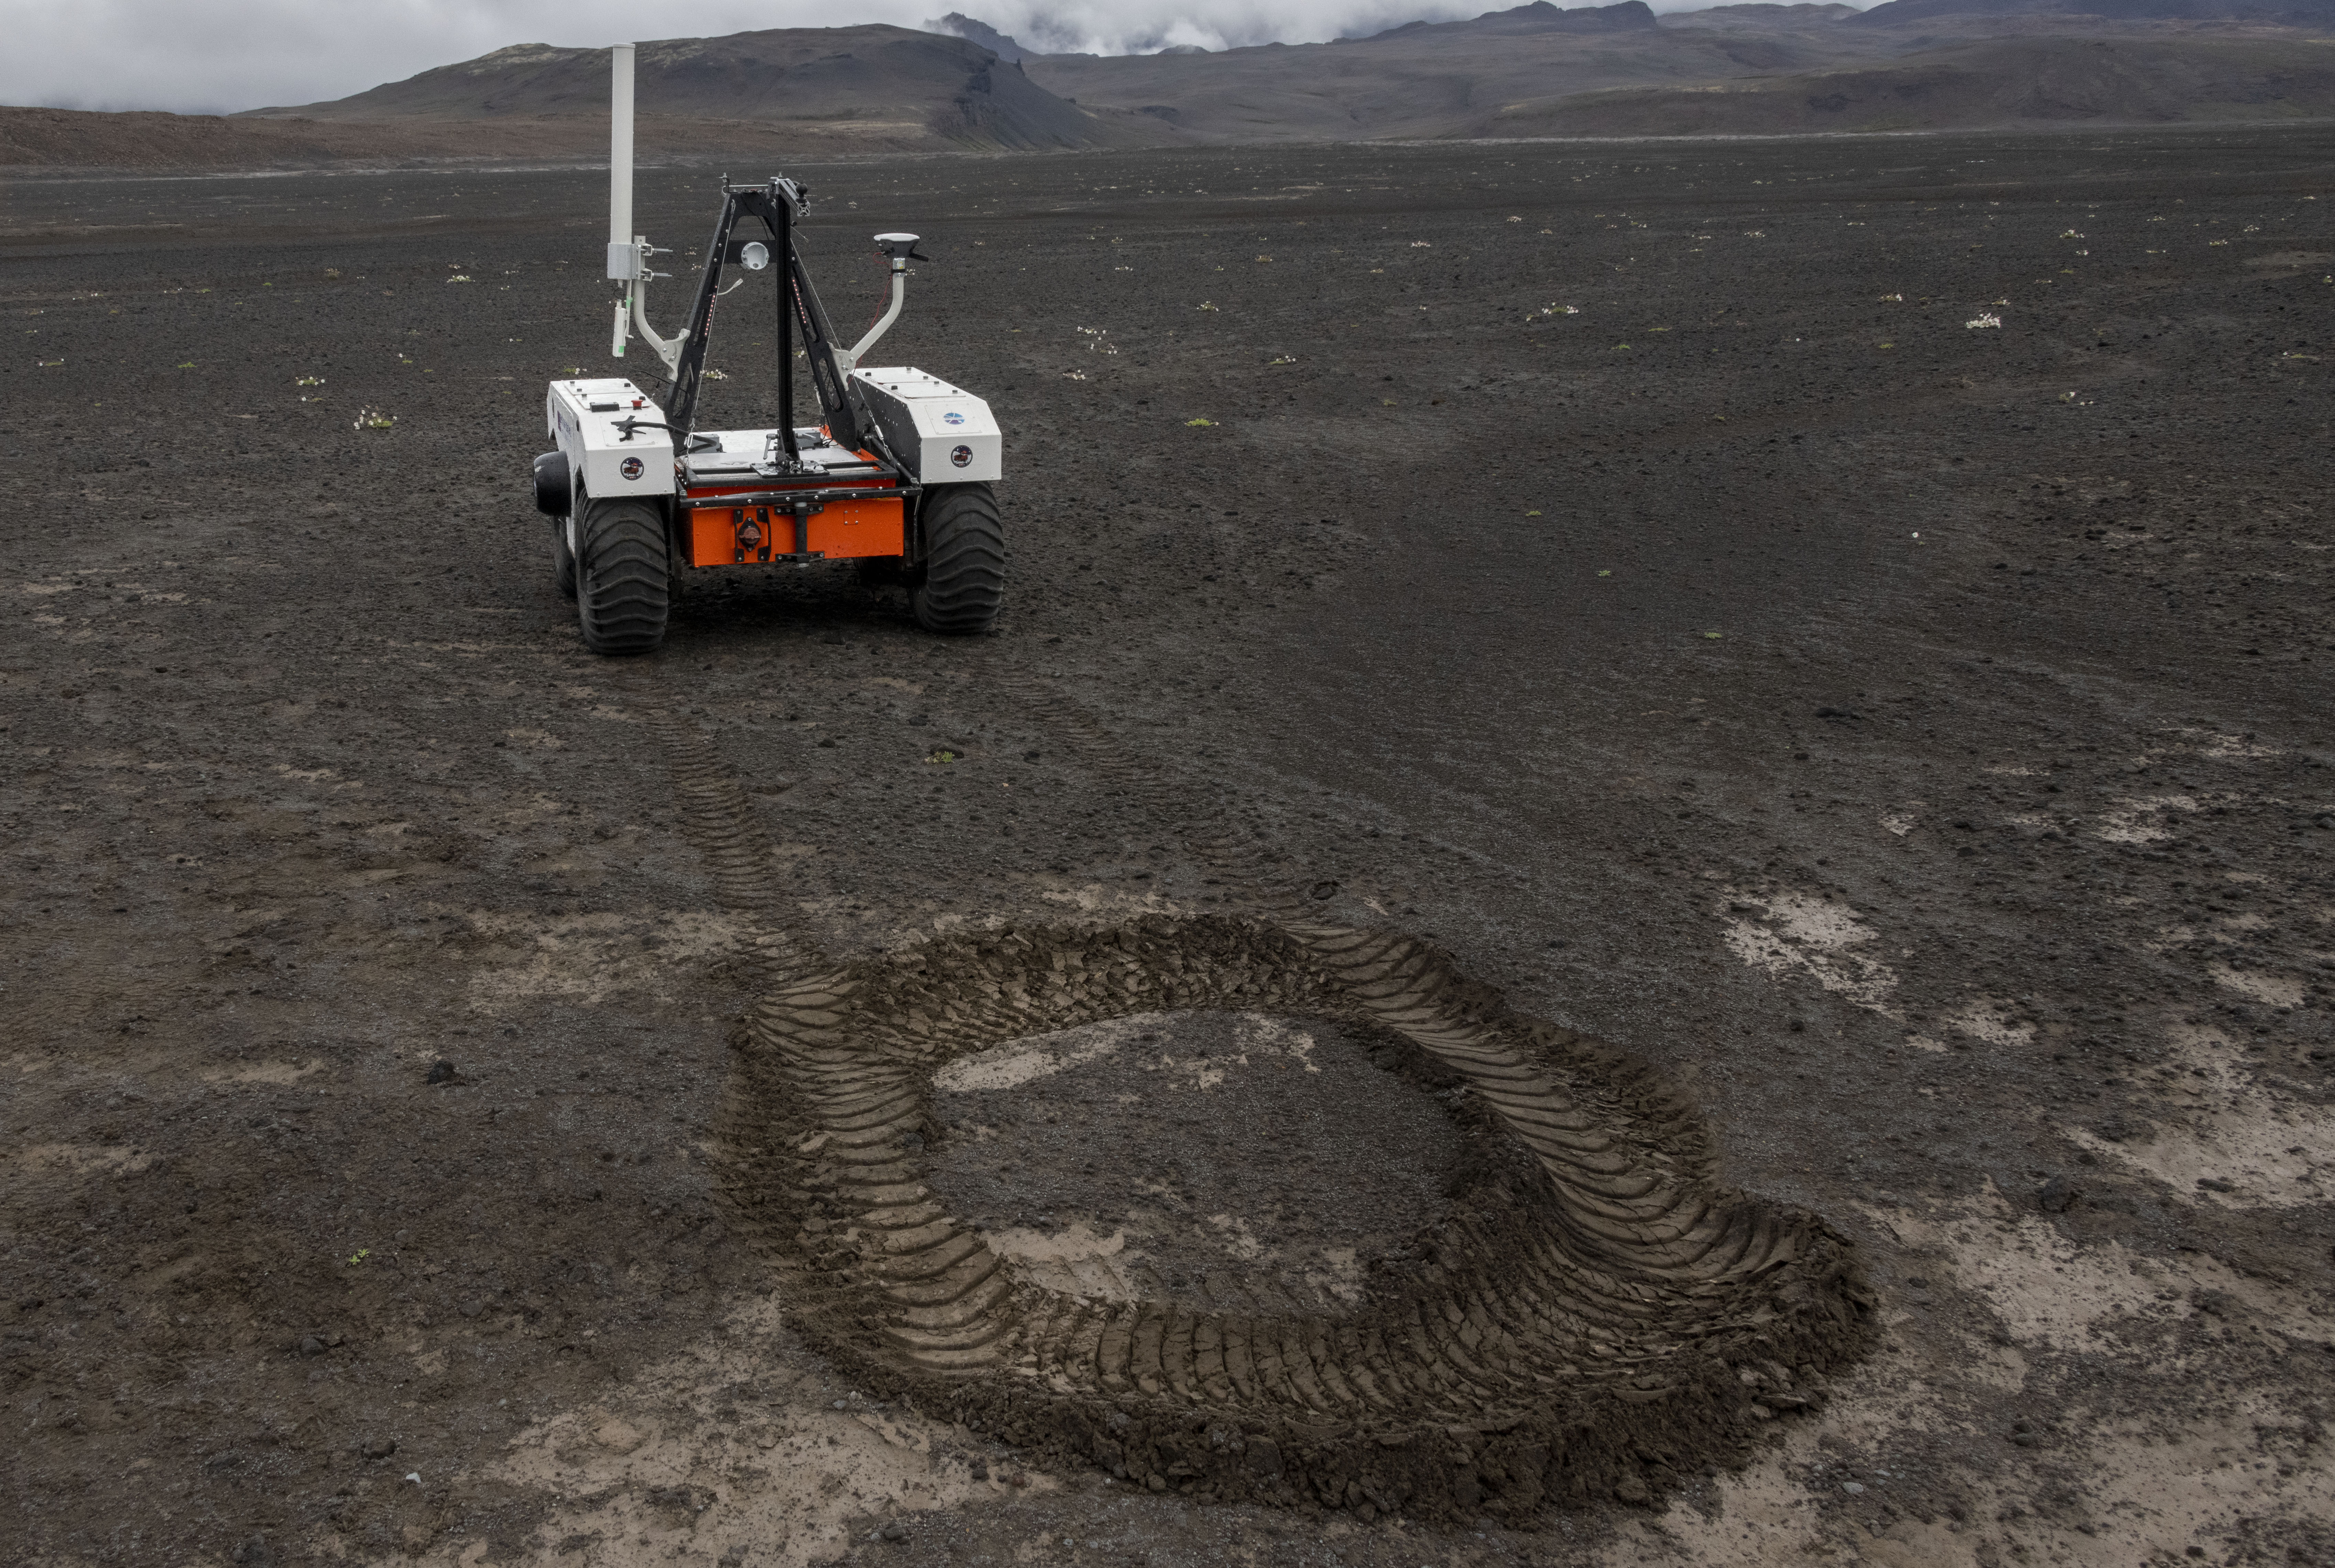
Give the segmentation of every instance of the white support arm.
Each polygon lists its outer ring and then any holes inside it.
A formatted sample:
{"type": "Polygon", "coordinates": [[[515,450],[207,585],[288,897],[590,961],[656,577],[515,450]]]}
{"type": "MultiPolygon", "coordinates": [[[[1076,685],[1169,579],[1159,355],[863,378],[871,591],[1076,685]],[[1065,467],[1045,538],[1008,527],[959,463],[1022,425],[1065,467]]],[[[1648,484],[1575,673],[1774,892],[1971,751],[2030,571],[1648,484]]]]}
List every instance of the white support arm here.
{"type": "Polygon", "coordinates": [[[894,257],[888,308],[857,344],[848,351],[838,356],[841,372],[847,374],[855,368],[873,345],[882,337],[901,314],[904,303],[906,260],[901,257],[894,257]]]}
{"type": "MultiPolygon", "coordinates": [[[[685,331],[670,338],[662,337],[648,324],[645,315],[645,286],[651,278],[664,275],[654,274],[644,266],[638,279],[627,286],[627,297],[630,306],[630,324],[666,365],[668,373],[677,373],[678,361],[688,334],[685,331]]],[[[636,247],[644,259],[655,252],[644,236],[636,237],[636,247]]]]}

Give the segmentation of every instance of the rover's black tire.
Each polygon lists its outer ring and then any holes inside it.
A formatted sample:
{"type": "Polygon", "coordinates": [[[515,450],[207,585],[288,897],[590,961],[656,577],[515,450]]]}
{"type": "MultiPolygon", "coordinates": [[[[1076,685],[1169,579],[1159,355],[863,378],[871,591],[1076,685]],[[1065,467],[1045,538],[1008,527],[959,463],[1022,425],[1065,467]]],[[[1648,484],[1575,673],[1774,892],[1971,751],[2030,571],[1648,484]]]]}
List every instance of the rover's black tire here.
{"type": "Polygon", "coordinates": [[[649,653],[661,645],[666,629],[671,595],[670,565],[664,522],[657,508],[644,500],[617,499],[588,502],[578,523],[576,570],[578,619],[585,646],[601,655],[649,653]]]}
{"type": "Polygon", "coordinates": [[[537,456],[532,464],[535,502],[539,511],[550,517],[563,516],[568,510],[572,497],[572,468],[566,453],[557,450],[537,456]]]}
{"type": "Polygon", "coordinates": [[[920,517],[924,557],[910,582],[910,603],[918,623],[927,630],[946,634],[972,634],[989,631],[999,610],[1004,585],[1005,548],[1002,522],[991,486],[984,482],[931,487],[922,494],[920,517]]]}
{"type": "Polygon", "coordinates": [[[574,601],[577,594],[576,563],[568,540],[569,518],[562,516],[551,518],[552,544],[552,562],[556,584],[563,596],[574,601]]]}

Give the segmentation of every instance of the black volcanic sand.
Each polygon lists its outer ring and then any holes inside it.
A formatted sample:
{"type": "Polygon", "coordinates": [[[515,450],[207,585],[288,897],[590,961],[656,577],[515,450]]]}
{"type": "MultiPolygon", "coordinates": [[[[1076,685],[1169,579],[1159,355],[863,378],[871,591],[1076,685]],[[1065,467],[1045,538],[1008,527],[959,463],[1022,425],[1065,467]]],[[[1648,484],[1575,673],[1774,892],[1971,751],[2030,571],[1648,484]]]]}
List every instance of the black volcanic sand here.
{"type": "Polygon", "coordinates": [[[1460,1142],[1426,1084],[1405,1081],[1335,1022],[1221,1011],[1141,1014],[1012,1040],[956,1062],[935,1080],[931,1113],[945,1130],[927,1180],[959,1216],[1038,1260],[1067,1289],[1086,1282],[1119,1300],[1148,1296],[1197,1307],[1296,1303],[1331,1312],[1359,1297],[1362,1274],[1373,1268],[1402,1268],[1418,1255],[1409,1243],[1439,1217],[1459,1160],[1460,1142]]]}
{"type": "MultiPolygon", "coordinates": [[[[930,237],[892,354],[991,396],[1007,431],[1012,596],[996,637],[941,644],[840,567],[692,583],[661,655],[618,665],[582,654],[526,491],[547,377],[607,367],[598,178],[573,172],[12,184],[0,289],[19,360],[0,424],[11,584],[7,1117],[0,1362],[15,1434],[0,1532],[33,1561],[713,1561],[1482,1563],[1843,1557],[1900,1563],[2324,1559],[2331,1123],[2327,1008],[2330,319],[2335,309],[2335,132],[2299,131],[1700,144],[1516,144],[873,162],[803,169],[821,201],[809,242],[840,327],[872,315],[882,276],[861,237],[903,226],[930,237]],[[776,846],[773,874],[829,953],[863,962],[947,934],[1224,908],[1222,878],[1185,857],[1033,688],[1094,713],[1119,769],[1226,791],[1340,923],[1428,935],[1521,1011],[1595,1034],[1661,1070],[1707,1120],[1723,1180],[1852,1237],[1874,1285],[1877,1348],[1808,1416],[1778,1399],[1713,1468],[1650,1434],[1613,1499],[1466,1529],[1145,1495],[1090,1466],[1028,1458],[871,1391],[801,1341],[707,1163],[750,972],[676,799],[663,715],[712,736],[776,846]]],[[[712,178],[645,173],[641,227],[669,244],[702,243],[712,178]]],[[[717,350],[722,419],[761,411],[750,308],[717,350]]]]}

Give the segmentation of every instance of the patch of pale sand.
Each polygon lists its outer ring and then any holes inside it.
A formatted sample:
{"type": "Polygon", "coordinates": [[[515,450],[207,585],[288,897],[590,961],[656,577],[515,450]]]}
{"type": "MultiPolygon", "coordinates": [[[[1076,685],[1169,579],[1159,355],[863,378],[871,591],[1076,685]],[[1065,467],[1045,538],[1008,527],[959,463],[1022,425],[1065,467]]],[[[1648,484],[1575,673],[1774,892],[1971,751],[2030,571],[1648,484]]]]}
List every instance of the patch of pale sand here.
{"type": "Polygon", "coordinates": [[[677,911],[657,915],[606,913],[552,916],[516,911],[470,910],[463,916],[489,944],[474,959],[476,969],[467,991],[470,1006],[489,1015],[549,1000],[590,1004],[619,993],[642,992],[664,998],[674,995],[691,984],[695,963],[732,950],[753,934],[745,924],[730,915],[701,911],[677,911]]]}
{"type": "Polygon", "coordinates": [[[1072,887],[1041,888],[1039,895],[1048,902],[1071,907],[1086,915],[1111,921],[1121,921],[1147,914],[1158,913],[1177,915],[1187,913],[1187,907],[1154,892],[1135,893],[1099,884],[1086,884],[1072,887]]]}
{"type": "Polygon", "coordinates": [[[1128,1245],[1123,1229],[1101,1236],[1082,1220],[1056,1232],[1012,1226],[982,1234],[983,1242],[1020,1277],[1035,1285],[1085,1299],[1133,1302],[1140,1293],[1120,1265],[1128,1245]]]}
{"type": "MultiPolygon", "coordinates": [[[[1235,1015],[1234,1033],[1237,1052],[1228,1058],[1206,1053],[1197,1057],[1178,1057],[1171,1050],[1164,1050],[1144,1070],[1166,1074],[1171,1085],[1206,1093],[1222,1087],[1231,1070],[1254,1067],[1253,1058],[1287,1060],[1312,1073],[1320,1070],[1309,1059],[1317,1043],[1313,1034],[1301,1026],[1263,1013],[1245,1012],[1235,1015]]],[[[1157,1013],[1145,1015],[1157,1027],[1166,1017],[1157,1013]]]]}
{"type": "Polygon", "coordinates": [[[1360,1304],[1364,1295],[1362,1273],[1359,1265],[1357,1250],[1351,1247],[1325,1247],[1313,1253],[1309,1265],[1303,1268],[1300,1277],[1314,1292],[1350,1304],[1360,1304]]]}
{"type": "Polygon", "coordinates": [[[954,1060],[933,1076],[933,1087],[943,1093],[963,1093],[1017,1088],[1114,1053],[1144,1031],[1157,1031],[1165,1021],[1162,1014],[1152,1012],[1113,1019],[1040,1035],[1024,1037],[954,1060]]]}
{"type": "Polygon", "coordinates": [[[1799,972],[1814,979],[1822,988],[1886,1016],[1896,1016],[1884,1001],[1899,982],[1894,971],[1880,960],[1851,950],[1874,939],[1876,933],[1861,922],[1849,905],[1793,892],[1763,896],[1729,890],[1729,905],[1748,905],[1764,912],[1765,921],[1749,916],[1729,921],[1721,938],[1741,961],[1780,980],[1799,972]]]}
{"type": "Polygon", "coordinates": [[[2284,754],[2279,749],[2258,743],[2248,737],[2207,732],[2198,750],[2203,757],[2219,760],[2253,760],[2272,758],[2284,754]]]}
{"type": "Polygon", "coordinates": [[[1261,1013],[1250,1012],[1237,1015],[1235,1035],[1243,1050],[1268,1056],[1281,1056],[1293,1061],[1306,1072],[1318,1073],[1321,1070],[1310,1060],[1317,1043],[1313,1034],[1289,1021],[1261,1013]]]}
{"type": "Polygon", "coordinates": [[[313,1058],[303,1063],[282,1061],[266,1061],[203,1072],[199,1075],[204,1081],[218,1084],[251,1084],[278,1086],[296,1083],[322,1070],[326,1065],[322,1058],[313,1058]]]}
{"type": "Polygon", "coordinates": [[[2107,842],[2139,844],[2156,842],[2173,837],[2172,830],[2162,825],[2161,818],[2167,811],[2194,812],[2201,808],[2196,797],[2183,795],[2122,798],[2103,813],[2094,836],[2107,842]]]}
{"type": "MultiPolygon", "coordinates": [[[[1149,1011],[1021,1038],[955,1059],[933,1076],[934,1086],[942,1092],[961,1093],[1016,1088],[1108,1056],[1147,1035],[1173,1037],[1175,1020],[1171,1014],[1149,1011]]],[[[1159,1051],[1143,1070],[1167,1073],[1193,1089],[1212,1090],[1225,1083],[1227,1069],[1252,1067],[1252,1057],[1285,1059],[1310,1073],[1321,1070],[1310,1059],[1318,1042],[1311,1032],[1297,1023],[1261,1012],[1234,1014],[1235,1056],[1179,1057],[1171,1050],[1159,1051]]]]}
{"type": "MultiPolygon", "coordinates": [[[[1947,1434],[1959,1447],[1981,1435],[1980,1409],[2029,1383],[2029,1353],[2057,1352],[2075,1361],[2049,1374],[2061,1386],[2083,1386],[2086,1364],[2122,1363],[2118,1378],[2155,1350],[2120,1337],[2117,1325],[2189,1315],[2210,1292],[2221,1315],[2310,1343],[2326,1340],[2335,1311],[2189,1252],[2156,1261],[2111,1244],[2080,1249],[1991,1189],[1980,1201],[1940,1213],[1866,1207],[1933,1275],[1950,1271],[1988,1300],[2013,1342],[2008,1346],[1957,1333],[1890,1333],[1875,1355],[1832,1385],[1823,1414],[1783,1428],[1782,1440],[1741,1471],[1720,1476],[1704,1496],[1679,1499],[1656,1519],[1630,1521],[1589,1560],[1602,1568],[1797,1568],[1812,1560],[1874,1563],[1884,1568],[1998,1568],[2014,1563],[2111,1568],[2183,1558],[2190,1545],[2218,1549],[2243,1525],[2326,1518],[2335,1505],[2335,1476],[2314,1458],[2311,1413],[2257,1391],[2215,1411],[2181,1405],[2160,1426],[2073,1413],[2057,1426],[2075,1439],[2052,1449],[2050,1467],[1936,1474],[1930,1478],[1961,1494],[1970,1524],[1901,1518],[1876,1535],[1857,1515],[1828,1508],[1851,1473],[1866,1492],[1886,1497],[1899,1440],[1947,1434]],[[2038,1495],[2075,1476],[2088,1515],[2078,1520],[2038,1495]]],[[[2186,1377],[2204,1369],[2162,1369],[2186,1377]]]]}
{"type": "Polygon", "coordinates": [[[2307,996],[2307,983],[2298,976],[2235,970],[2225,964],[2217,963],[2209,966],[2208,973],[2216,982],[2266,1005],[2277,1007],[2297,1007],[2302,1005],[2307,996]]]}
{"type": "MultiPolygon", "coordinates": [[[[654,1561],[710,1568],[734,1549],[758,1568],[795,1568],[835,1559],[848,1548],[849,1524],[872,1515],[972,1508],[988,1501],[1060,1489],[1052,1477],[1014,1471],[1023,1486],[971,1476],[972,1455],[954,1453],[951,1427],[902,1412],[837,1411],[798,1403],[780,1414],[726,1423],[702,1413],[725,1401],[726,1388],[766,1376],[780,1348],[780,1312],[772,1302],[758,1302],[733,1313],[723,1331],[604,1392],[605,1404],[572,1408],[534,1423],[514,1439],[503,1457],[477,1475],[450,1477],[512,1486],[548,1505],[542,1522],[519,1552],[495,1554],[497,1568],[627,1568],[654,1561]]],[[[413,1543],[413,1560],[432,1568],[467,1568],[477,1562],[476,1542],[413,1543]]],[[[320,1554],[339,1555],[322,1531],[313,1546],[320,1554]]]]}
{"type": "Polygon", "coordinates": [[[2188,925],[2176,924],[2161,929],[2154,939],[2142,942],[2139,945],[2145,951],[2152,953],[2163,953],[2185,944],[2196,939],[2197,932],[2188,925]]]}
{"type": "MultiPolygon", "coordinates": [[[[1841,1434],[1817,1426],[1794,1432],[1780,1449],[1715,1484],[1716,1506],[1675,1504],[1659,1519],[1628,1524],[1594,1561],[1606,1568],[1676,1564],[1714,1568],[1798,1568],[1813,1559],[1870,1563],[1884,1568],[1996,1568],[2010,1563],[2103,1568],[2186,1561],[2185,1553],[2201,1548],[2220,1561],[2221,1549],[2243,1529],[2272,1537],[2335,1513],[2335,1472],[2318,1463],[2308,1414],[2282,1408],[2268,1393],[2255,1393],[2208,1419],[2189,1411],[2158,1428],[2117,1419],[2063,1424],[2081,1438],[2052,1451],[2051,1474],[2080,1477],[2080,1516],[2070,1516],[2063,1491],[2051,1507],[2036,1506],[2057,1483],[2022,1468],[2000,1476],[1948,1476],[1961,1488],[1970,1524],[1903,1517],[1876,1534],[1856,1517],[1821,1510],[1817,1497],[1837,1485],[1815,1475],[1820,1458],[1839,1461],[1841,1434]]],[[[1918,1418],[1887,1433],[1933,1430],[1936,1421],[1918,1418]]],[[[1836,1400],[1854,1399],[1861,1390],[1844,1386],[1836,1400]]],[[[1870,1478],[1874,1472],[1852,1457],[1850,1467],[1870,1478]]],[[[1862,1484],[1885,1495],[1886,1481],[1862,1484]]]]}
{"type": "Polygon", "coordinates": [[[2160,1107],[2164,1116],[2148,1137],[2112,1142],[2087,1128],[2070,1125],[2058,1130],[2095,1156],[2141,1170],[2165,1183],[2185,1199],[2229,1209],[2302,1206],[2335,1199],[2335,1111],[2298,1099],[2276,1087],[2261,1083],[2239,1065],[2239,1048],[2217,1029],[2182,1025],[2169,1031],[2170,1065],[2184,1069],[2177,1081],[2198,1090],[2160,1107]]]}
{"type": "Polygon", "coordinates": [[[135,1146],[53,1142],[19,1146],[0,1157],[0,1169],[11,1174],[64,1174],[81,1176],[95,1175],[135,1175],[148,1168],[154,1157],[135,1146]]]}
{"type": "Polygon", "coordinates": [[[1878,818],[1879,825],[1894,835],[1903,837],[1909,834],[1917,824],[1918,819],[1911,811],[1885,814],[1878,818]]]}
{"type": "Polygon", "coordinates": [[[2022,1047],[2031,1042],[2035,1033],[2034,1024],[2018,1018],[2018,1005],[2003,999],[1976,998],[1945,1017],[1944,1023],[1988,1044],[2002,1048],[2022,1047]]]}
{"type": "Polygon", "coordinates": [[[1232,1257],[1244,1262],[1254,1262],[1264,1254],[1264,1244],[1254,1233],[1245,1218],[1227,1214],[1207,1215],[1207,1223],[1220,1234],[1219,1244],[1232,1257]]]}
{"type": "Polygon", "coordinates": [[[2015,1346],[2080,1354],[2153,1353],[2131,1349],[2132,1331],[2194,1315],[2195,1292],[2208,1291],[2236,1301],[2266,1327],[2292,1339],[2320,1343],[2335,1325],[2335,1308],[2242,1273],[2203,1253],[2185,1251],[2163,1259],[2136,1253],[2113,1241],[2078,1246],[2045,1218],[2019,1210],[1991,1182],[1981,1200],[1940,1214],[1860,1205],[1909,1251],[1923,1255],[1924,1267],[1981,1296],[2015,1346]]]}

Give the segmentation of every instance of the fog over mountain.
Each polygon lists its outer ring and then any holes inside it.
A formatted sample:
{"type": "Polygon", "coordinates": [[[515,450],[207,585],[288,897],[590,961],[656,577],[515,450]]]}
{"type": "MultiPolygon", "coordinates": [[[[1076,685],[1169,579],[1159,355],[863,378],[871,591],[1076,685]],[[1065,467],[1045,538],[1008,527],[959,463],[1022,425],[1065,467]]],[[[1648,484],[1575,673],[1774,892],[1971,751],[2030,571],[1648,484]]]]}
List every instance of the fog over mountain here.
{"type": "MultiPolygon", "coordinates": [[[[72,5],[10,5],[8,48],[0,51],[0,104],[210,113],[334,98],[517,44],[596,48],[624,40],[713,36],[759,30],[882,23],[915,29],[952,8],[948,0],[862,0],[841,7],[815,0],[79,0],[72,5]]],[[[1381,30],[1404,22],[1470,16],[1485,7],[1449,0],[1008,0],[970,7],[982,21],[1040,51],[1117,54],[1187,44],[1215,50],[1235,45],[1315,42],[1381,30]]],[[[1655,10],[1674,10],[1691,0],[1662,0],[1655,10]]]]}

